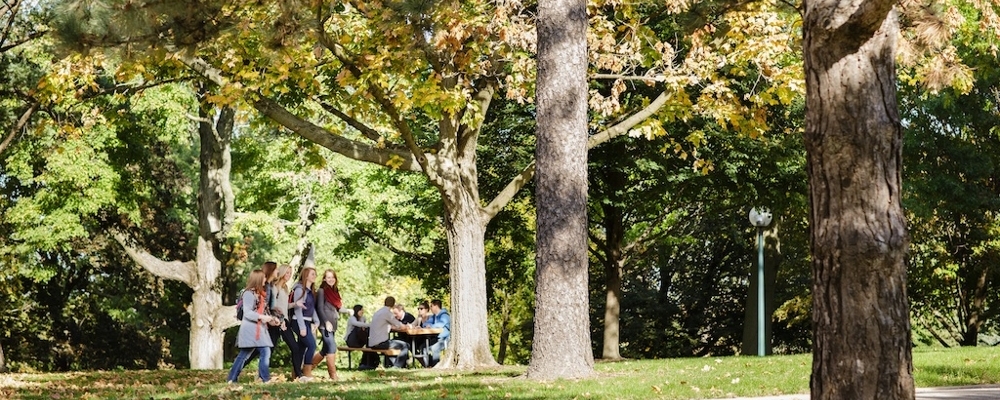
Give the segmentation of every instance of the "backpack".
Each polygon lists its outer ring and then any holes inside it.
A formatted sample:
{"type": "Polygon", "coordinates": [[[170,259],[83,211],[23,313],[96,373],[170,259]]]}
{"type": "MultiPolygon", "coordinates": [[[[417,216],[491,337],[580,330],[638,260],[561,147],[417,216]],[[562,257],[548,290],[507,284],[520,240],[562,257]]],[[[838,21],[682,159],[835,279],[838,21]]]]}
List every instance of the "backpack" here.
{"type": "MultiPolygon", "coordinates": [[[[244,316],[243,307],[243,294],[248,290],[244,289],[244,290],[240,292],[240,295],[236,303],[236,318],[238,321],[242,321],[244,316]]],[[[259,299],[255,304],[256,309],[259,304],[259,299]]]]}
{"type": "Polygon", "coordinates": [[[243,319],[244,314],[243,309],[243,294],[246,290],[242,291],[241,291],[235,306],[236,308],[236,318],[238,321],[242,321],[243,319]]]}

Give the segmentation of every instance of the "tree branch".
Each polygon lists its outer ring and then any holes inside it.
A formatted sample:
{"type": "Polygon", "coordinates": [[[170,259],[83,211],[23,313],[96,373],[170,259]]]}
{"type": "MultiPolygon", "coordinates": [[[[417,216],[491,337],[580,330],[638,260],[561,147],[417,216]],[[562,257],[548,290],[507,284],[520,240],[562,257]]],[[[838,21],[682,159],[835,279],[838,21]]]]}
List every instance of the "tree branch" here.
{"type": "Polygon", "coordinates": [[[664,91],[648,105],[641,110],[615,125],[607,129],[592,136],[588,140],[588,150],[593,148],[625,133],[632,128],[656,113],[666,103],[670,96],[667,91],[664,91]]]}
{"type": "Polygon", "coordinates": [[[256,109],[276,122],[298,134],[304,138],[352,159],[380,165],[402,170],[418,172],[422,171],[418,162],[409,151],[398,149],[380,149],[373,146],[336,135],[322,128],[291,113],[270,98],[262,97],[253,104],[256,109]]]}
{"type": "Polygon", "coordinates": [[[486,222],[491,219],[504,208],[525,185],[532,179],[535,172],[535,162],[533,159],[520,173],[511,180],[483,210],[483,212],[486,216],[486,222]]]}
{"type": "MultiPolygon", "coordinates": [[[[248,99],[257,110],[274,121],[304,138],[354,160],[362,161],[407,171],[421,172],[421,168],[413,155],[407,151],[388,149],[378,149],[370,145],[348,139],[332,133],[327,130],[301,118],[293,114],[273,100],[262,95],[256,101],[248,99]]],[[[220,71],[201,59],[180,52],[178,56],[183,63],[214,83],[221,86],[229,85],[228,79],[220,71]]]]}
{"type": "Polygon", "coordinates": [[[10,145],[17,133],[24,128],[24,127],[30,119],[31,115],[38,109],[39,103],[34,101],[18,120],[14,127],[13,127],[0,145],[0,155],[10,145]]]}
{"type": "Polygon", "coordinates": [[[385,143],[385,138],[374,129],[369,127],[363,123],[334,107],[327,102],[316,99],[314,99],[323,109],[332,114],[360,132],[366,137],[376,143],[385,143]]]}
{"type": "Polygon", "coordinates": [[[124,233],[116,229],[111,229],[109,233],[123,248],[132,260],[145,269],[155,275],[162,278],[172,280],[176,280],[184,283],[191,288],[196,288],[196,271],[197,267],[194,261],[183,262],[177,261],[164,261],[152,255],[144,249],[133,245],[134,241],[124,233]]]}
{"type": "MultiPolygon", "coordinates": [[[[434,185],[444,186],[437,172],[429,167],[429,158],[416,143],[415,136],[407,123],[401,116],[396,108],[381,89],[373,85],[367,85],[365,89],[376,101],[387,115],[402,137],[407,147],[422,171],[434,185]]],[[[322,10],[317,9],[317,30],[319,43],[325,47],[356,77],[363,76],[360,68],[342,46],[330,39],[325,29],[325,22],[327,18],[323,16],[322,10]]]]}
{"type": "Polygon", "coordinates": [[[460,154],[464,157],[469,156],[466,152],[471,151],[473,156],[476,150],[475,146],[478,141],[482,126],[485,121],[486,112],[491,104],[495,91],[495,86],[491,83],[487,83],[483,88],[476,93],[474,100],[478,105],[478,109],[480,113],[472,124],[462,127],[461,131],[462,133],[458,140],[458,149],[460,154]]]}
{"type": "MultiPolygon", "coordinates": [[[[606,130],[591,136],[588,140],[588,150],[593,148],[623,134],[646,119],[655,114],[667,101],[670,96],[665,90],[655,100],[638,112],[628,118],[606,130]]],[[[488,219],[492,218],[509,203],[520,189],[533,177],[535,170],[535,163],[533,159],[524,170],[509,182],[493,200],[483,209],[488,219]]]]}
{"type": "Polygon", "coordinates": [[[406,257],[411,259],[418,260],[425,264],[430,264],[433,260],[431,256],[426,254],[413,252],[400,249],[382,240],[374,234],[362,227],[355,227],[359,232],[370,240],[394,253],[394,254],[406,257]]]}

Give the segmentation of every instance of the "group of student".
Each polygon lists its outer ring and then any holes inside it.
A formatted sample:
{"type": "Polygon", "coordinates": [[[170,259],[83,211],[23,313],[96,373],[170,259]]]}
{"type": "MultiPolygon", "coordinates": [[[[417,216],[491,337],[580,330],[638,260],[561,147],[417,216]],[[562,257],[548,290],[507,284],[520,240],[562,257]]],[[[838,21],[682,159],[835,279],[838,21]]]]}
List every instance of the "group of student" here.
{"type": "MultiPolygon", "coordinates": [[[[442,306],[441,300],[437,299],[427,302],[422,302],[418,307],[418,318],[407,312],[401,304],[396,304],[395,297],[389,296],[384,300],[384,306],[374,313],[370,322],[364,320],[363,314],[352,316],[348,323],[347,344],[352,347],[364,347],[360,343],[366,343],[368,347],[375,349],[399,349],[399,355],[387,357],[387,368],[406,368],[410,350],[406,332],[413,328],[438,328],[442,330],[439,334],[427,341],[430,347],[426,349],[413,349],[421,352],[430,351],[430,358],[426,367],[434,367],[440,360],[441,351],[446,348],[450,337],[450,314],[442,306]],[[358,333],[368,327],[367,340],[360,340],[358,333]],[[390,331],[397,331],[395,340],[389,337],[390,331]]],[[[365,353],[359,366],[361,370],[378,368],[378,355],[373,353],[365,353]]],[[[415,345],[420,346],[424,344],[418,341],[415,345]]]]}
{"type": "MultiPolygon", "coordinates": [[[[336,360],[337,345],[335,335],[341,313],[350,315],[345,341],[349,347],[398,348],[402,352],[390,360],[394,367],[406,366],[409,345],[400,340],[389,340],[389,330],[403,331],[414,326],[443,328],[430,349],[432,356],[430,367],[440,361],[440,353],[447,345],[450,334],[450,317],[438,299],[418,306],[422,320],[404,323],[396,315],[395,299],[390,296],[385,299],[385,306],[374,313],[370,322],[365,320],[363,306],[357,304],[352,308],[344,308],[339,290],[337,274],[331,269],[325,270],[319,289],[315,288],[317,274],[315,268],[305,267],[300,271],[299,278],[289,292],[288,285],[294,270],[288,265],[279,266],[270,260],[251,272],[238,302],[243,312],[236,343],[240,350],[228,375],[227,382],[235,384],[241,371],[254,357],[258,358],[258,374],[263,383],[270,380],[269,363],[272,349],[281,338],[291,351],[293,379],[302,382],[312,381],[312,369],[325,359],[329,378],[337,381],[336,360]],[[322,348],[316,353],[318,336],[322,341],[322,348]],[[317,326],[321,336],[315,334],[317,326]]],[[[378,363],[377,354],[365,353],[360,369],[374,369],[378,363]]],[[[397,311],[407,315],[400,304],[397,311]]]]}

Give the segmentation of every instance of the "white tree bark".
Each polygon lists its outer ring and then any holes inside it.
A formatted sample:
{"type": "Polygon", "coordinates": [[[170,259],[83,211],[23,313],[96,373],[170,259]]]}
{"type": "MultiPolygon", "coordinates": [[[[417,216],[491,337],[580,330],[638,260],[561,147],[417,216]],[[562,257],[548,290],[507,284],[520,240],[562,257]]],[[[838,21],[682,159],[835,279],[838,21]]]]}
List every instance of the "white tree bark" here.
{"type": "Polygon", "coordinates": [[[222,268],[222,263],[219,253],[219,245],[232,220],[234,199],[230,181],[230,142],[233,126],[234,110],[230,108],[216,110],[204,104],[199,113],[198,128],[201,145],[198,203],[199,231],[195,257],[194,261],[164,261],[151,254],[125,235],[122,231],[112,230],[111,234],[137,264],[159,277],[182,282],[193,289],[192,301],[186,308],[191,321],[190,334],[189,358],[191,369],[221,369],[223,365],[223,348],[224,330],[237,324],[232,306],[222,306],[222,294],[217,284],[222,268]]]}

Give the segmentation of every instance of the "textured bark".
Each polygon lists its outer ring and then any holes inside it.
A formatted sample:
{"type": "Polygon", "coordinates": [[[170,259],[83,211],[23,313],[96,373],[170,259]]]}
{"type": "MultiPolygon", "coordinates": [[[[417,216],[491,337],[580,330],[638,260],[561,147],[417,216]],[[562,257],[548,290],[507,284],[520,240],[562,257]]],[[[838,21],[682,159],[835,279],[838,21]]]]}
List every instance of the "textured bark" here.
{"type": "Polygon", "coordinates": [[[536,178],[537,222],[536,291],[536,308],[531,358],[527,372],[528,378],[536,379],[575,378],[593,375],[593,356],[589,334],[587,211],[587,89],[586,2],[581,0],[544,0],[539,2],[537,26],[538,48],[536,178]]]}
{"type": "MultiPolygon", "coordinates": [[[[606,204],[602,206],[604,212],[605,244],[605,256],[603,260],[604,265],[606,285],[605,289],[606,295],[604,317],[602,358],[608,360],[614,360],[621,359],[620,350],[620,320],[622,289],[622,269],[625,261],[623,249],[624,235],[623,217],[621,209],[616,206],[606,204]]],[[[611,188],[617,188],[623,185],[620,173],[612,173],[611,182],[608,183],[611,188]]]]}
{"type": "Polygon", "coordinates": [[[908,240],[900,199],[902,131],[897,107],[894,59],[898,24],[891,0],[842,1],[806,1],[803,28],[807,99],[805,145],[807,150],[811,208],[810,215],[813,276],[813,318],[814,340],[811,391],[812,399],[913,399],[915,395],[912,373],[911,341],[907,298],[905,259],[908,240]]]}
{"type": "Polygon", "coordinates": [[[452,315],[451,337],[446,354],[435,368],[451,368],[470,369],[497,365],[489,345],[489,334],[485,316],[487,315],[487,298],[484,239],[485,233],[485,222],[478,204],[469,202],[472,199],[465,199],[465,204],[451,204],[447,209],[448,214],[445,221],[449,247],[451,299],[452,315]]]}
{"type": "Polygon", "coordinates": [[[972,279],[967,284],[968,288],[964,289],[963,299],[965,299],[963,306],[966,309],[964,321],[964,330],[960,344],[963,346],[976,346],[978,343],[978,335],[985,318],[983,316],[987,293],[987,280],[989,272],[989,267],[981,267],[976,273],[970,274],[972,279]]]}

